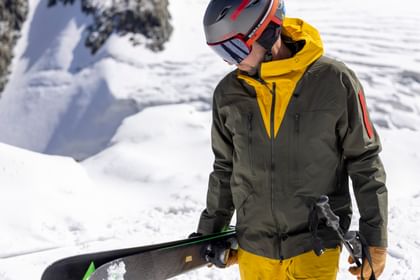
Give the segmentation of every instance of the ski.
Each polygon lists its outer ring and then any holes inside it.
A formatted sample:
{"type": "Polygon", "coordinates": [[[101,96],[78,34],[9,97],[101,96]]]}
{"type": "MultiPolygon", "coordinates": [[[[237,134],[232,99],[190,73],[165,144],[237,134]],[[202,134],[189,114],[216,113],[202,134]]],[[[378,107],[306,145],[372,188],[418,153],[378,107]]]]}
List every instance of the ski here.
{"type": "Polygon", "coordinates": [[[230,248],[235,241],[235,229],[231,229],[219,233],[186,239],[164,243],[138,247],[106,251],[94,253],[78,255],[58,260],[47,267],[40,280],[95,280],[112,279],[116,280],[161,279],[167,279],[186,272],[200,267],[210,262],[222,267],[226,260],[230,248]]]}

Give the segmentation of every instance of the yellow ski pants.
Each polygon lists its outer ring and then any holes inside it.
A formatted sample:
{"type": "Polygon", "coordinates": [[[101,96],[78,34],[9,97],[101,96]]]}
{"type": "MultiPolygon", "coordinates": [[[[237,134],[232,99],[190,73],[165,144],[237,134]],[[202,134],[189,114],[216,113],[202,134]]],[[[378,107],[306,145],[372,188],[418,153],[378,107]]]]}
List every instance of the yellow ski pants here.
{"type": "Polygon", "coordinates": [[[301,280],[305,279],[318,280],[335,280],[337,276],[340,252],[340,248],[338,247],[334,249],[327,249],[324,254],[318,257],[313,251],[308,252],[289,259],[281,260],[272,259],[252,254],[242,249],[239,249],[238,254],[238,261],[241,279],[242,280],[301,280]]]}

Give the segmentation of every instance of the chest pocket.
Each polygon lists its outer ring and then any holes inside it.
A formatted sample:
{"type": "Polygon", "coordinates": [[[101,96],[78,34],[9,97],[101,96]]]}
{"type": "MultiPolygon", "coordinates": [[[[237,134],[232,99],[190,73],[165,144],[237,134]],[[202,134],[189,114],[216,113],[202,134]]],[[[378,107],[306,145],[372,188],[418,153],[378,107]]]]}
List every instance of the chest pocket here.
{"type": "Polygon", "coordinates": [[[291,183],[301,191],[321,193],[325,193],[331,190],[337,183],[336,173],[339,168],[341,158],[337,146],[336,123],[337,121],[336,112],[329,110],[317,110],[315,111],[307,111],[295,112],[288,116],[291,125],[289,130],[290,140],[289,158],[291,159],[291,183]]]}
{"type": "Polygon", "coordinates": [[[254,117],[252,112],[249,112],[247,115],[247,120],[248,140],[248,155],[249,165],[251,172],[252,175],[255,175],[254,162],[254,154],[253,150],[254,140],[254,136],[253,129],[254,125],[253,121],[254,117]]]}
{"type": "Polygon", "coordinates": [[[232,130],[232,137],[234,148],[234,161],[237,166],[235,167],[243,169],[243,171],[249,174],[255,175],[255,145],[257,145],[256,140],[256,123],[255,114],[251,110],[247,110],[241,114],[236,114],[235,119],[230,119],[232,130]]]}

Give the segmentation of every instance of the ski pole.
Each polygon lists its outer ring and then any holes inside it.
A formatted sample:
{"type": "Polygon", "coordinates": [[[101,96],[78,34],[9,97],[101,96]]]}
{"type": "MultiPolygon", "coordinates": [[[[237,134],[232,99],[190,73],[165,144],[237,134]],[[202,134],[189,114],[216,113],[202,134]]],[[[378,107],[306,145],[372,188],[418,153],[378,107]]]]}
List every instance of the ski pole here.
{"type": "Polygon", "coordinates": [[[322,195],[316,203],[316,205],[320,211],[321,216],[326,219],[326,224],[333,229],[337,234],[343,243],[352,258],[355,262],[358,267],[362,266],[361,260],[362,256],[362,245],[360,240],[360,236],[358,231],[349,231],[346,233],[344,233],[340,226],[339,222],[340,220],[338,216],[333,212],[329,204],[329,199],[327,195],[322,195]]]}

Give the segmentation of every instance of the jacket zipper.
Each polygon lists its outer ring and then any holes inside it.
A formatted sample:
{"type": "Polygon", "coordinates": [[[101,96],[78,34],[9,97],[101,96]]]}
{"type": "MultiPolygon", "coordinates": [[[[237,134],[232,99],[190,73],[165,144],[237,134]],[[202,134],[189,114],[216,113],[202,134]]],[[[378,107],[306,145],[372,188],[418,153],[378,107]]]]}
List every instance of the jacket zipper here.
{"type": "MultiPolygon", "coordinates": [[[[272,194],[274,194],[274,173],[275,169],[274,158],[274,115],[275,111],[276,93],[276,85],[277,84],[273,83],[272,90],[272,102],[271,106],[270,123],[270,136],[271,150],[271,184],[272,194]]],[[[274,207],[273,199],[272,200],[272,208],[274,211],[274,207]]]]}
{"type": "Polygon", "coordinates": [[[255,172],[253,164],[252,145],[253,145],[252,136],[252,125],[253,115],[250,111],[250,113],[248,113],[248,150],[250,166],[251,171],[254,176],[255,174],[255,172]]]}
{"type": "Polygon", "coordinates": [[[275,139],[274,134],[274,118],[276,98],[276,84],[274,81],[271,90],[265,81],[258,77],[257,81],[267,87],[270,92],[272,96],[271,112],[270,117],[270,133],[271,165],[270,169],[271,177],[271,210],[273,218],[276,228],[277,232],[277,236],[279,247],[279,253],[280,259],[284,258],[282,254],[282,238],[283,234],[280,233],[279,222],[275,214],[274,195],[274,188],[275,190],[274,181],[275,168],[274,159],[274,143],[275,139]]]}
{"type": "Polygon", "coordinates": [[[296,113],[295,116],[295,130],[296,138],[294,142],[295,147],[294,162],[294,167],[296,174],[296,182],[299,186],[300,181],[299,166],[297,158],[299,158],[299,148],[300,150],[299,143],[300,124],[300,120],[301,116],[300,113],[296,113]]]}
{"type": "Polygon", "coordinates": [[[280,236],[279,222],[275,214],[275,175],[274,177],[275,171],[275,159],[274,146],[275,142],[274,127],[275,106],[276,100],[276,83],[273,82],[271,94],[272,94],[272,99],[270,119],[270,127],[271,159],[271,206],[273,218],[276,224],[277,235],[279,247],[279,253],[280,259],[283,259],[282,252],[282,240],[280,236]]]}

